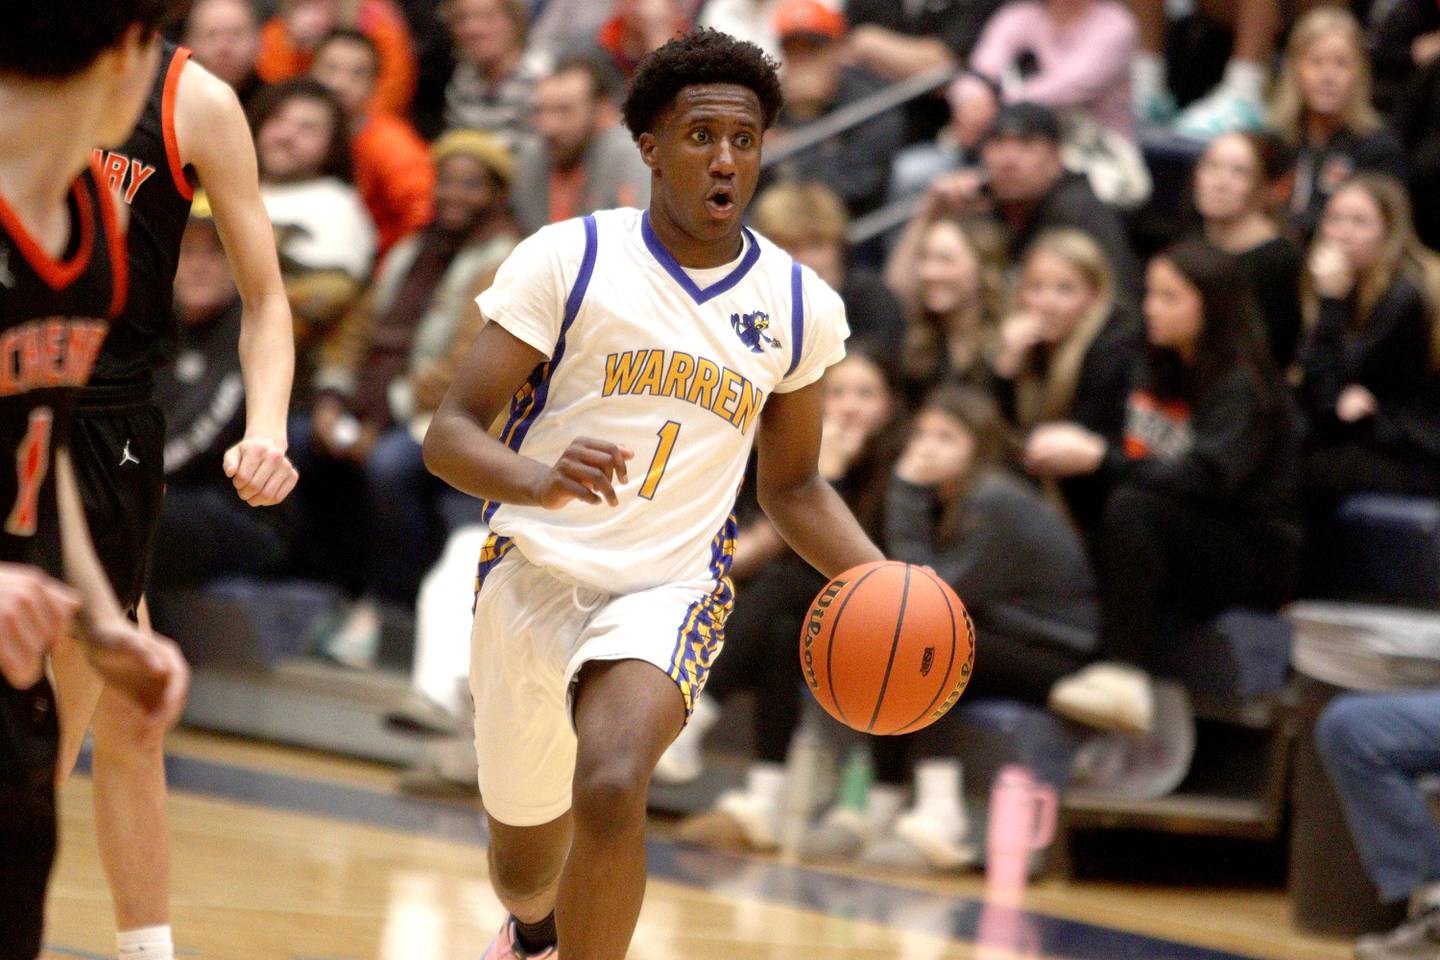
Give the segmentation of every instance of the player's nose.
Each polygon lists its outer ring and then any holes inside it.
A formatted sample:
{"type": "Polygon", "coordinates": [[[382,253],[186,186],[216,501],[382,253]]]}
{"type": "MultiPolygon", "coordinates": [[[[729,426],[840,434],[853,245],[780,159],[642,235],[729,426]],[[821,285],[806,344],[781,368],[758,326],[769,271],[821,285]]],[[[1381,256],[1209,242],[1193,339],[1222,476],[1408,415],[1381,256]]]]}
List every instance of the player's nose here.
{"type": "Polygon", "coordinates": [[[728,139],[720,139],[711,158],[710,171],[713,175],[722,176],[732,176],[735,170],[733,150],[728,139]]]}

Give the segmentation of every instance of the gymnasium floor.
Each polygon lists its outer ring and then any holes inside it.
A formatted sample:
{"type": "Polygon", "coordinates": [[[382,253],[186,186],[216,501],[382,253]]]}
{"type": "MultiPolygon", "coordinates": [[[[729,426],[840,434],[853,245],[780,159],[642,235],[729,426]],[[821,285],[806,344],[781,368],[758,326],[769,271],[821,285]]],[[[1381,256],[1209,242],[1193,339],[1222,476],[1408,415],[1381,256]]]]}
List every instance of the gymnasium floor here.
{"type": "MultiPolygon", "coordinates": [[[[475,808],[462,804],[407,799],[395,791],[396,772],[388,768],[183,731],[171,743],[174,919],[180,957],[227,960],[477,960],[503,916],[486,883],[481,833],[475,808]]],[[[1031,891],[1023,912],[983,906],[978,876],[932,879],[805,868],[767,857],[740,858],[696,851],[666,840],[666,825],[657,823],[650,849],[651,881],[630,960],[1007,960],[1030,957],[1084,960],[1226,960],[1241,958],[1324,960],[1350,957],[1349,944],[1293,934],[1283,893],[1267,890],[1144,887],[1047,881],[1031,891]]],[[[90,781],[80,775],[62,792],[62,850],[52,884],[47,959],[103,960],[114,953],[110,908],[93,836],[90,781]]]]}

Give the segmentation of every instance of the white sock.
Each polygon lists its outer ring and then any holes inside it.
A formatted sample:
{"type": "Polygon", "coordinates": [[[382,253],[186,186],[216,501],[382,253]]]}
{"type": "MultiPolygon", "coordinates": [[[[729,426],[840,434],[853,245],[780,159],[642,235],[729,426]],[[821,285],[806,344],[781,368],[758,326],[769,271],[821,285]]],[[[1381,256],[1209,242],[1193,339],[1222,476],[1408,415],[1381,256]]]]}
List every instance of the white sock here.
{"type": "Polygon", "coordinates": [[[1131,80],[1137,94],[1143,96],[1158,94],[1165,89],[1167,81],[1167,68],[1165,59],[1161,55],[1148,52],[1141,52],[1134,57],[1131,64],[1131,80]]]}
{"type": "Polygon", "coordinates": [[[174,960],[174,951],[171,928],[168,924],[125,931],[117,933],[117,944],[119,960],[174,960]]]}
{"type": "Polygon", "coordinates": [[[878,834],[882,834],[888,830],[902,808],[905,797],[905,790],[897,786],[885,784],[874,784],[868,792],[865,818],[870,827],[878,834]]]}
{"type": "Polygon", "coordinates": [[[770,809],[778,811],[786,783],[786,770],[781,764],[763,763],[752,763],[747,772],[747,794],[766,805],[770,809]]]}
{"type": "Polygon", "coordinates": [[[1228,62],[1221,84],[1229,90],[1254,102],[1260,102],[1263,98],[1263,93],[1267,75],[1262,65],[1251,61],[1233,59],[1228,62]]]}
{"type": "Polygon", "coordinates": [[[947,759],[927,759],[918,763],[915,771],[916,798],[915,811],[921,815],[956,822],[964,822],[964,812],[961,804],[962,768],[959,760],[947,759]]]}

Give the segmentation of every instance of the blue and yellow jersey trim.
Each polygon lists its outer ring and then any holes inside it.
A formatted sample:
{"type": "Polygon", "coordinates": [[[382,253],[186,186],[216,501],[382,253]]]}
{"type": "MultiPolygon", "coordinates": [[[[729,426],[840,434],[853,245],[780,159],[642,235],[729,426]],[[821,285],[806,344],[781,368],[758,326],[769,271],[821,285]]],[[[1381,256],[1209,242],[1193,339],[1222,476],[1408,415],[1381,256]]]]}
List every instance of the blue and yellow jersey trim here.
{"type": "Polygon", "coordinates": [[[724,628],[734,604],[734,590],[729,574],[734,555],[737,520],[733,511],[712,540],[710,570],[715,579],[715,586],[711,591],[691,604],[677,632],[676,644],[671,657],[668,673],[680,689],[688,718],[707,680],[710,669],[723,646],[724,628]]]}

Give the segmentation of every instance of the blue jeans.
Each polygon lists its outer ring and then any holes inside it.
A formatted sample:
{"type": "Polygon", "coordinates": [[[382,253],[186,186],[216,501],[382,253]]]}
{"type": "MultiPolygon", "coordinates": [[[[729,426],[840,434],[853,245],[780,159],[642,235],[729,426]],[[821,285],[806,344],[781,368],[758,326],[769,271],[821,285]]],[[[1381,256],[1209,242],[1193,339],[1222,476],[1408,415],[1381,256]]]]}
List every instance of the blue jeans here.
{"type": "Polygon", "coordinates": [[[1417,786],[1419,776],[1440,772],[1440,689],[1391,693],[1342,695],[1330,703],[1321,715],[1315,733],[1318,750],[1343,805],[1347,823],[1364,864],[1385,902],[1403,901],[1422,885],[1440,880],[1440,830],[1417,786]]]}

